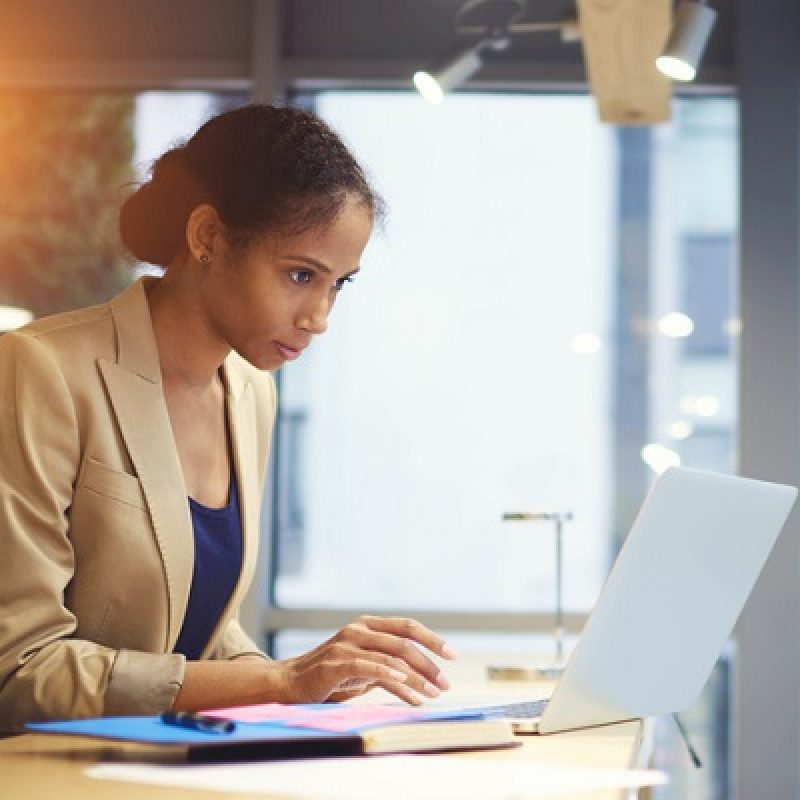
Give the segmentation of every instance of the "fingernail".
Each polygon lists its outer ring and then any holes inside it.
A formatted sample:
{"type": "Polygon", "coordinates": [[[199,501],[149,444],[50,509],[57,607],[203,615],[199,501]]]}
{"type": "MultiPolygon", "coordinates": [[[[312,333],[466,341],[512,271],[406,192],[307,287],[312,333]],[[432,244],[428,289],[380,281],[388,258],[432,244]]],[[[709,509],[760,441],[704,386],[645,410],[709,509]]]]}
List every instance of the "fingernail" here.
{"type": "Polygon", "coordinates": [[[457,658],[457,653],[446,643],[442,645],[441,652],[444,657],[451,659],[457,658]]]}
{"type": "Polygon", "coordinates": [[[436,678],[436,683],[440,689],[445,690],[449,689],[451,685],[449,680],[443,672],[439,672],[436,678]]]}
{"type": "Polygon", "coordinates": [[[430,683],[426,681],[422,687],[422,691],[429,697],[434,698],[440,696],[441,692],[437,687],[430,683]]]}
{"type": "Polygon", "coordinates": [[[407,678],[406,673],[389,667],[389,677],[393,680],[400,682],[405,682],[407,678]]]}

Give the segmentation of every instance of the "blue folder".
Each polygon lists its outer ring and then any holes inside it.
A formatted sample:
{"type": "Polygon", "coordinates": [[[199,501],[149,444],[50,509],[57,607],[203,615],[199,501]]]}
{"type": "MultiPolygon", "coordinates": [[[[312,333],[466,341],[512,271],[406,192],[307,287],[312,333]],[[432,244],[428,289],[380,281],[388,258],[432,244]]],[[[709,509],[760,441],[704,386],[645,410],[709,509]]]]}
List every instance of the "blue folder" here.
{"type": "MultiPolygon", "coordinates": [[[[83,736],[108,740],[188,748],[189,761],[278,758],[301,756],[359,754],[363,752],[363,740],[359,734],[371,727],[382,727],[440,721],[475,720],[483,719],[483,715],[474,711],[432,711],[411,722],[392,723],[375,726],[361,726],[343,732],[293,726],[274,720],[258,723],[238,722],[231,733],[212,733],[166,724],[157,716],[108,717],[49,722],[27,723],[25,728],[32,732],[83,736]]],[[[306,709],[323,708],[330,709],[330,705],[304,705],[306,709]]]]}

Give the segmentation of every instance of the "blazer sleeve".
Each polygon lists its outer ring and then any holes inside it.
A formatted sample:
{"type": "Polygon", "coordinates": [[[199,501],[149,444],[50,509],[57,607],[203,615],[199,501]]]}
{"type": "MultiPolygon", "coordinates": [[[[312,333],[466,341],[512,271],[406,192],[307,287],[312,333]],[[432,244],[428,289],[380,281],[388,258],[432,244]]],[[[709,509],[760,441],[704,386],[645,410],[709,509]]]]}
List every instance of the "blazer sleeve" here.
{"type": "Polygon", "coordinates": [[[245,656],[258,656],[270,661],[268,656],[260,650],[253,640],[245,632],[236,618],[229,621],[223,633],[209,656],[212,659],[218,659],[229,660],[245,656]]]}
{"type": "Polygon", "coordinates": [[[185,659],[176,654],[154,654],[114,649],[74,637],[77,620],[64,603],[64,592],[75,570],[74,554],[69,535],[68,513],[81,454],[77,415],[67,382],[50,348],[33,333],[17,332],[0,337],[0,549],[4,566],[0,583],[0,727],[10,731],[31,720],[87,717],[111,713],[154,713],[170,706],[181,685],[185,659]]]}

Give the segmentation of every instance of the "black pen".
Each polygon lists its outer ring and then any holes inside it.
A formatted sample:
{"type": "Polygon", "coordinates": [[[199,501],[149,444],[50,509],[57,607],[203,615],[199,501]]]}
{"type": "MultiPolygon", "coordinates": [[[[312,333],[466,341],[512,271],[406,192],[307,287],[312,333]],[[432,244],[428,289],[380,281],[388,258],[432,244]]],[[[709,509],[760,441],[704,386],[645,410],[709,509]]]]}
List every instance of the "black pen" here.
{"type": "Polygon", "coordinates": [[[189,729],[207,733],[221,734],[225,734],[234,732],[236,725],[234,721],[216,718],[188,712],[172,712],[168,711],[162,713],[160,719],[165,724],[189,729]]]}

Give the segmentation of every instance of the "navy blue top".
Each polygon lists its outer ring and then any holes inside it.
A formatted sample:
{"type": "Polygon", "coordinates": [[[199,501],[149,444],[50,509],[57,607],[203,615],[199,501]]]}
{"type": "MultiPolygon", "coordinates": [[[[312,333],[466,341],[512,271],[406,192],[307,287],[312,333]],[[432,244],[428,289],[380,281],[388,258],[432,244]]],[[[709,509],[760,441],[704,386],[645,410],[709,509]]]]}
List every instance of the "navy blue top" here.
{"type": "Polygon", "coordinates": [[[229,599],[240,574],[242,561],[242,529],[236,475],[232,468],[227,506],[218,509],[206,507],[189,496],[189,502],[193,527],[195,556],[193,575],[185,618],[173,652],[184,654],[191,661],[199,658],[220,618],[222,612],[229,599]]]}

